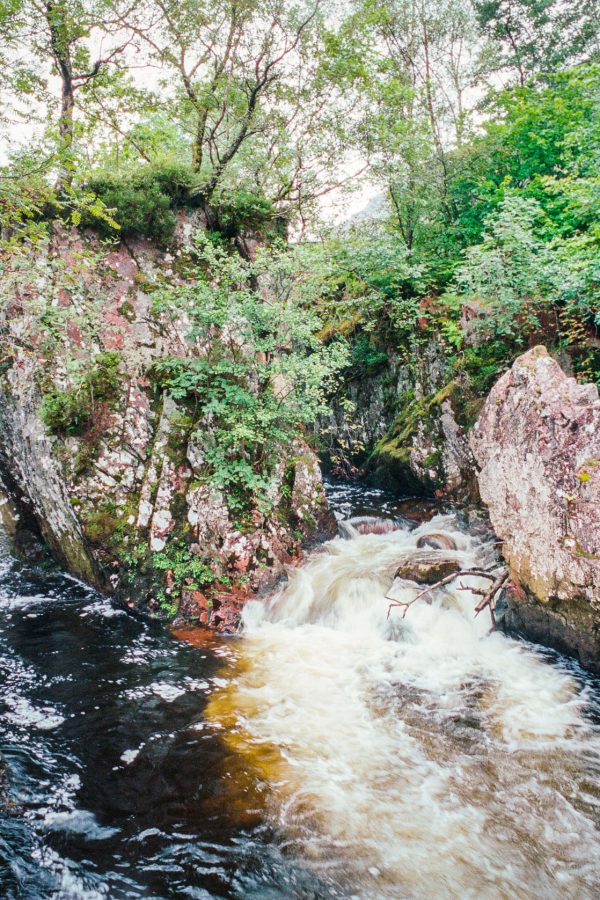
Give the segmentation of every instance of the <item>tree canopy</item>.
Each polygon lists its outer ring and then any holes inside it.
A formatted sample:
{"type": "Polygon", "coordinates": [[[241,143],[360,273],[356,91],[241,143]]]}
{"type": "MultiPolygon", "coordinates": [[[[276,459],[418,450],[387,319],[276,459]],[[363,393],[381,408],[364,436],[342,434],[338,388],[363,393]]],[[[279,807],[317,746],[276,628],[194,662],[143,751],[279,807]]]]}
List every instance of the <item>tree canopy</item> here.
{"type": "Polygon", "coordinates": [[[311,301],[325,310],[333,323],[354,320],[363,341],[376,322],[399,336],[414,327],[424,304],[456,348],[469,338],[459,324],[464,304],[485,310],[475,324],[489,337],[522,346],[552,308],[557,340],[576,347],[576,364],[587,377],[597,369],[600,147],[599,36],[597,3],[583,0],[340,0],[335,4],[314,0],[145,0],[5,0],[0,6],[0,27],[4,35],[1,110],[7,134],[13,127],[17,136],[0,174],[4,242],[36,238],[54,216],[98,229],[106,239],[138,233],[168,244],[179,206],[204,206],[213,226],[232,239],[259,221],[281,237],[283,221],[321,243],[311,249],[322,280],[311,301]],[[377,215],[325,233],[320,215],[331,193],[354,189],[358,175],[380,199],[377,215]]]}

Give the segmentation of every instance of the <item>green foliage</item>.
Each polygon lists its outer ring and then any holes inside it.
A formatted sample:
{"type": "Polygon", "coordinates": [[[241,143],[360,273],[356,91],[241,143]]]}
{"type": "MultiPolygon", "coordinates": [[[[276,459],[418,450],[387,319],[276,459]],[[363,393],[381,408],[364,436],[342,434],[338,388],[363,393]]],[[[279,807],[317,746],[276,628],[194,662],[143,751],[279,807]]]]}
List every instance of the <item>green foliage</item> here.
{"type": "MultiPolygon", "coordinates": [[[[186,165],[166,164],[146,166],[139,171],[133,171],[120,175],[98,172],[85,182],[83,189],[98,200],[111,214],[110,220],[103,220],[84,214],[82,223],[94,226],[108,236],[120,235],[126,237],[132,235],[147,237],[162,245],[167,244],[173,235],[176,223],[176,210],[183,208],[192,208],[203,204],[200,179],[186,165]]],[[[239,235],[242,231],[254,228],[263,231],[284,232],[284,219],[277,215],[271,202],[258,193],[245,189],[239,189],[220,193],[207,210],[210,226],[230,237],[239,235]]]]}
{"type": "Polygon", "coordinates": [[[42,420],[49,430],[56,434],[70,435],[81,434],[87,425],[91,416],[91,409],[87,395],[71,390],[62,390],[54,388],[47,392],[43,398],[40,412],[42,420]]]}
{"type": "Polygon", "coordinates": [[[247,189],[239,189],[234,191],[224,192],[213,198],[213,204],[216,208],[217,218],[220,230],[227,234],[238,234],[244,229],[255,227],[260,227],[271,220],[276,220],[276,212],[274,206],[267,198],[247,189]]]}
{"type": "Polygon", "coordinates": [[[515,350],[509,343],[500,339],[494,339],[476,346],[466,347],[463,352],[456,357],[454,365],[457,374],[462,372],[466,373],[472,394],[477,397],[482,397],[487,394],[501,373],[511,365],[515,355],[515,350]]]}
{"type": "MultiPolygon", "coordinates": [[[[487,98],[482,129],[443,154],[443,190],[437,202],[424,201],[438,190],[430,172],[410,162],[407,143],[398,145],[384,167],[391,197],[390,218],[375,225],[367,223],[332,242],[329,251],[337,269],[328,279],[327,316],[331,329],[352,322],[352,329],[374,330],[386,343],[411,344],[425,323],[458,353],[466,343],[462,308],[467,303],[471,320],[467,328],[469,342],[488,341],[506,348],[510,359],[533,338],[570,349],[575,368],[582,378],[598,378],[598,355],[593,348],[600,325],[600,83],[598,66],[587,64],[497,92],[487,98]],[[413,213],[416,217],[409,239],[407,225],[413,213]],[[397,175],[402,172],[411,177],[403,182],[397,175]]],[[[491,383],[487,363],[482,362],[481,379],[471,372],[478,387],[491,383]]],[[[412,147],[420,166],[429,151],[416,147],[414,134],[412,147]]],[[[387,135],[386,153],[393,151],[387,135]]]]}
{"type": "Polygon", "coordinates": [[[487,68],[513,71],[521,82],[534,74],[551,71],[578,59],[596,45],[598,25],[596,0],[571,0],[566,4],[557,0],[480,0],[474,0],[483,34],[491,41],[492,48],[488,48],[487,68]]]}
{"type": "Polygon", "coordinates": [[[479,302],[481,306],[479,317],[475,321],[476,329],[484,336],[510,336],[519,342],[539,324],[539,314],[556,295],[560,276],[545,242],[538,236],[543,220],[543,213],[536,201],[518,196],[506,196],[500,205],[498,211],[490,215],[481,243],[467,249],[465,261],[456,274],[456,285],[464,299],[479,302]]]}
{"type": "Polygon", "coordinates": [[[110,500],[104,500],[91,507],[85,507],[81,512],[87,537],[90,541],[99,546],[115,545],[122,535],[118,525],[117,508],[114,502],[110,500]]]}
{"type": "Polygon", "coordinates": [[[207,588],[218,580],[222,583],[223,579],[216,576],[211,566],[196,555],[192,554],[186,543],[182,541],[170,543],[163,551],[152,553],[151,558],[151,565],[158,572],[171,572],[173,582],[172,597],[179,597],[182,589],[191,590],[199,590],[207,588]]]}
{"type": "Polygon", "coordinates": [[[270,509],[269,492],[275,466],[290,442],[324,410],[327,391],[348,358],[345,345],[337,340],[324,347],[317,336],[322,324],[316,315],[300,304],[296,292],[303,281],[302,258],[284,249],[261,252],[251,264],[199,235],[197,281],[192,285],[168,287],[156,300],[156,312],[174,316],[184,307],[193,324],[189,339],[203,347],[198,355],[173,357],[156,362],[152,374],[156,384],[180,402],[186,403],[205,451],[206,477],[225,493],[231,510],[239,512],[254,504],[265,513],[270,509]]]}
{"type": "Polygon", "coordinates": [[[109,232],[118,227],[103,204],[94,194],[66,187],[59,193],[49,184],[48,177],[55,159],[42,153],[30,154],[23,152],[12,157],[10,165],[0,167],[0,232],[2,236],[0,243],[0,272],[7,263],[13,263],[19,257],[27,258],[31,250],[38,248],[48,240],[50,223],[57,220],[67,226],[77,226],[84,220],[109,232]]]}
{"type": "MultiPolygon", "coordinates": [[[[120,236],[126,237],[132,235],[145,236],[165,245],[172,237],[176,223],[176,208],[193,204],[192,196],[195,180],[191,172],[183,167],[170,166],[157,168],[148,168],[138,173],[122,176],[116,176],[109,173],[95,175],[85,183],[85,190],[96,196],[110,212],[118,226],[120,236]]],[[[101,223],[101,229],[107,236],[114,236],[115,232],[101,223]]],[[[87,217],[83,218],[84,225],[96,224],[87,217]]]]}
{"type": "Polygon", "coordinates": [[[120,359],[119,354],[113,351],[108,351],[97,355],[88,371],[75,379],[75,383],[67,389],[60,389],[53,386],[44,392],[40,412],[42,420],[49,430],[58,435],[81,435],[90,424],[96,403],[110,403],[117,399],[122,381],[122,377],[119,371],[120,359]]]}
{"type": "Polygon", "coordinates": [[[367,335],[361,334],[356,341],[352,343],[349,365],[353,377],[372,374],[385,365],[388,361],[388,355],[385,351],[374,346],[367,335]]]}
{"type": "Polygon", "coordinates": [[[422,268],[407,250],[402,238],[384,223],[372,222],[330,240],[325,249],[319,248],[311,249],[307,254],[313,270],[312,285],[313,296],[311,302],[316,303],[321,314],[327,322],[327,335],[347,334],[359,329],[367,334],[377,328],[379,338],[405,339],[414,332],[420,313],[420,295],[425,286],[422,276],[422,268]]]}

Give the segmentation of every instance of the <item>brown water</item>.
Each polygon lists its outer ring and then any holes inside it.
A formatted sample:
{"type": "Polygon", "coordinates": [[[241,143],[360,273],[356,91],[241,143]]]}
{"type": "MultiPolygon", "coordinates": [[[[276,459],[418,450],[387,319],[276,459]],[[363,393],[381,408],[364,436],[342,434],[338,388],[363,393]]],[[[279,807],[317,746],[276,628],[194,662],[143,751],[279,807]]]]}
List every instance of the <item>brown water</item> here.
{"type": "MultiPolygon", "coordinates": [[[[0,731],[14,813],[0,823],[0,896],[36,898],[157,897],[379,898],[498,897],[591,898],[600,896],[600,748],[598,683],[565,659],[488,631],[489,620],[472,619],[474,599],[468,592],[449,592],[388,621],[385,594],[399,560],[415,555],[418,534],[441,529],[455,538],[463,565],[490,560],[492,551],[452,517],[421,517],[395,534],[330,541],[292,577],[288,586],[269,602],[247,606],[243,637],[214,640],[194,629],[170,638],[159,628],[118,611],[73,580],[32,571],[6,560],[0,586],[0,669],[3,679],[0,731]]],[[[338,514],[418,512],[374,492],[330,487],[338,514]]],[[[411,598],[415,587],[396,582],[394,596],[411,598]]]]}

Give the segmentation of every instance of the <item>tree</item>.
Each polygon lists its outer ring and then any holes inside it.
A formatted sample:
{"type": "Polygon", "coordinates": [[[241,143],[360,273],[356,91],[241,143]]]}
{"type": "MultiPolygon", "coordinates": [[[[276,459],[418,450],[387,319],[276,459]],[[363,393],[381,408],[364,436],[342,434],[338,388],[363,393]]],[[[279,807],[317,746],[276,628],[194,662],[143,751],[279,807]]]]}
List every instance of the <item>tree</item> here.
{"type": "Polygon", "coordinates": [[[432,223],[441,217],[450,220],[453,215],[449,199],[449,150],[463,141],[466,125],[465,95],[473,75],[473,53],[477,40],[472,9],[462,0],[382,0],[363,0],[357,12],[371,38],[371,65],[363,91],[367,101],[362,131],[364,148],[369,155],[375,177],[385,183],[396,224],[408,249],[415,252],[426,240],[432,223]]]}
{"type": "Polygon", "coordinates": [[[34,78],[32,71],[35,65],[41,67],[41,76],[37,75],[37,95],[48,100],[48,75],[55,74],[60,82],[60,96],[57,126],[58,132],[57,154],[59,169],[59,187],[71,184],[76,160],[74,141],[74,117],[77,94],[103,71],[104,67],[119,60],[131,39],[110,32],[106,25],[111,0],[14,0],[10,8],[1,10],[0,24],[10,53],[16,53],[20,47],[25,46],[25,55],[34,58],[24,62],[20,57],[18,68],[21,80],[12,78],[12,89],[27,89],[33,92],[34,78]]]}
{"type": "Polygon", "coordinates": [[[323,27],[321,0],[299,0],[292,4],[284,0],[211,0],[201,5],[194,0],[147,0],[119,8],[115,24],[132,33],[139,49],[146,51],[148,62],[158,66],[177,89],[168,102],[177,109],[177,97],[183,98],[178,108],[183,120],[191,117],[191,161],[193,170],[203,176],[202,195],[208,200],[222,184],[224,175],[240,164],[249,145],[271,169],[279,165],[283,172],[274,193],[277,200],[287,199],[296,187],[302,165],[292,156],[301,139],[310,144],[316,123],[325,106],[324,85],[319,66],[320,31],[323,27]],[[312,116],[301,114],[303,105],[312,116]],[[294,133],[301,121],[300,133],[294,133]]]}
{"type": "Polygon", "coordinates": [[[596,0],[570,0],[566,3],[561,0],[474,0],[482,33],[490,42],[491,47],[483,67],[493,71],[506,71],[516,73],[519,82],[522,87],[527,79],[537,74],[551,72],[598,52],[600,48],[599,40],[600,18],[599,8],[596,0]]]}

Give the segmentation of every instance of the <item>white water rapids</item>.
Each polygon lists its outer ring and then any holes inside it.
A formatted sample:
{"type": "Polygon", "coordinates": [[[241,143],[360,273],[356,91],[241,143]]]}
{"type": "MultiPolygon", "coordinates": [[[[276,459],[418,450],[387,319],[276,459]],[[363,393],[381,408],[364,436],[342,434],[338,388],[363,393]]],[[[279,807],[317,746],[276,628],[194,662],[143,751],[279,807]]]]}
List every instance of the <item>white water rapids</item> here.
{"type": "MultiPolygon", "coordinates": [[[[590,898],[600,896],[600,734],[585,717],[586,698],[576,678],[526,645],[489,631],[489,615],[472,616],[478,597],[460,590],[437,591],[431,604],[418,600],[403,619],[397,609],[387,622],[388,592],[396,568],[404,558],[438,551],[416,550],[417,536],[432,531],[451,534],[460,550],[443,552],[458,557],[464,569],[488,559],[490,550],[459,530],[453,518],[440,516],[418,529],[332,540],[291,576],[285,588],[267,603],[253,602],[245,609],[245,637],[240,641],[234,677],[209,704],[209,716],[225,726],[226,739],[238,752],[283,846],[293,856],[314,868],[333,896],[369,898],[590,898]]],[[[411,599],[417,590],[414,584],[396,582],[393,596],[411,599]]]]}

